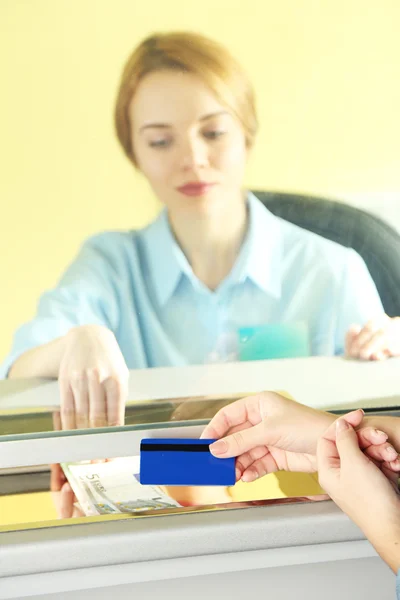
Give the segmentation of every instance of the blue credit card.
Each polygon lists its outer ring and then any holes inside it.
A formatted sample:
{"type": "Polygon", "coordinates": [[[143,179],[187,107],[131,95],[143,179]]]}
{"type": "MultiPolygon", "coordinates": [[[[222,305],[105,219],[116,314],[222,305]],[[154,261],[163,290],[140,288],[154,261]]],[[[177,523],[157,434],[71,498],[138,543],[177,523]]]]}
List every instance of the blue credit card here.
{"type": "Polygon", "coordinates": [[[217,458],[212,455],[209,449],[209,445],[216,440],[208,439],[142,439],[140,450],[140,483],[146,485],[207,486],[230,486],[235,484],[235,458],[217,458]]]}

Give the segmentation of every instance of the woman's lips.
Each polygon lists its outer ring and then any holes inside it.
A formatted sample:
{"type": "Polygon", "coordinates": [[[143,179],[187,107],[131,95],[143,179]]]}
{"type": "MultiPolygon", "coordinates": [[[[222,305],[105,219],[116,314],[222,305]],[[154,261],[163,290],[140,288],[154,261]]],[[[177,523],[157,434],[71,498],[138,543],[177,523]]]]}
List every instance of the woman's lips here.
{"type": "Polygon", "coordinates": [[[212,183],[194,182],[193,183],[189,183],[177,188],[178,191],[183,194],[189,196],[203,196],[216,184],[212,183]]]}

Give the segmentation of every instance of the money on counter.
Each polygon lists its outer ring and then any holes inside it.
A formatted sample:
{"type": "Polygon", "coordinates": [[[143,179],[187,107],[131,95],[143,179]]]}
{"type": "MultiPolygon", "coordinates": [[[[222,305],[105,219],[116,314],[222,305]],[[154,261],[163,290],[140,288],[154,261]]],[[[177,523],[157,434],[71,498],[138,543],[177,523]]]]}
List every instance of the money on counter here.
{"type": "Polygon", "coordinates": [[[139,469],[140,461],[139,457],[121,457],[106,462],[92,463],[91,461],[62,463],[61,466],[82,510],[86,516],[143,512],[149,510],[181,507],[181,505],[163,492],[159,487],[151,485],[141,485],[139,481],[139,469]]]}

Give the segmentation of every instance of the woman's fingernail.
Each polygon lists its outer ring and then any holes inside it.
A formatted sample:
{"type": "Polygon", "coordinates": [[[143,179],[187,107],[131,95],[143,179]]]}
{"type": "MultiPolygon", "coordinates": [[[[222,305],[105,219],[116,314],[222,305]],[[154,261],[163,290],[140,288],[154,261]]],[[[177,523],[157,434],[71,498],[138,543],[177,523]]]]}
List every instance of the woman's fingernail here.
{"type": "Polygon", "coordinates": [[[222,439],[215,442],[210,445],[210,451],[214,454],[224,454],[227,450],[227,445],[226,441],[222,439]]]}
{"type": "Polygon", "coordinates": [[[376,429],[375,428],[375,433],[380,436],[382,436],[386,439],[388,439],[388,435],[384,432],[380,430],[376,429]]]}
{"type": "Polygon", "coordinates": [[[349,429],[349,425],[345,419],[338,419],[336,422],[336,431],[339,432],[349,429]]]}
{"type": "Polygon", "coordinates": [[[245,483],[249,483],[257,479],[258,477],[258,472],[254,471],[249,471],[244,473],[241,480],[245,483]]]}
{"type": "Polygon", "coordinates": [[[398,454],[394,448],[395,447],[389,446],[387,447],[387,451],[389,455],[389,456],[393,457],[392,460],[395,460],[398,456],[398,454]]]}

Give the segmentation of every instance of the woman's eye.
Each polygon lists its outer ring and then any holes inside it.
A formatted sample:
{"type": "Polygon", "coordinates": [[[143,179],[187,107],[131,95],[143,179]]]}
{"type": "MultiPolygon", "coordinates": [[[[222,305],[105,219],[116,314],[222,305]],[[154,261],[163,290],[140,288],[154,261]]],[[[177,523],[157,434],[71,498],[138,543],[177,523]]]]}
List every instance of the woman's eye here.
{"type": "Polygon", "coordinates": [[[149,146],[155,148],[164,148],[168,147],[171,143],[171,140],[167,139],[161,139],[157,140],[154,140],[149,142],[149,146]]]}
{"type": "Polygon", "coordinates": [[[220,130],[212,130],[204,133],[205,137],[208,139],[214,140],[219,138],[225,134],[225,132],[220,130]]]}

